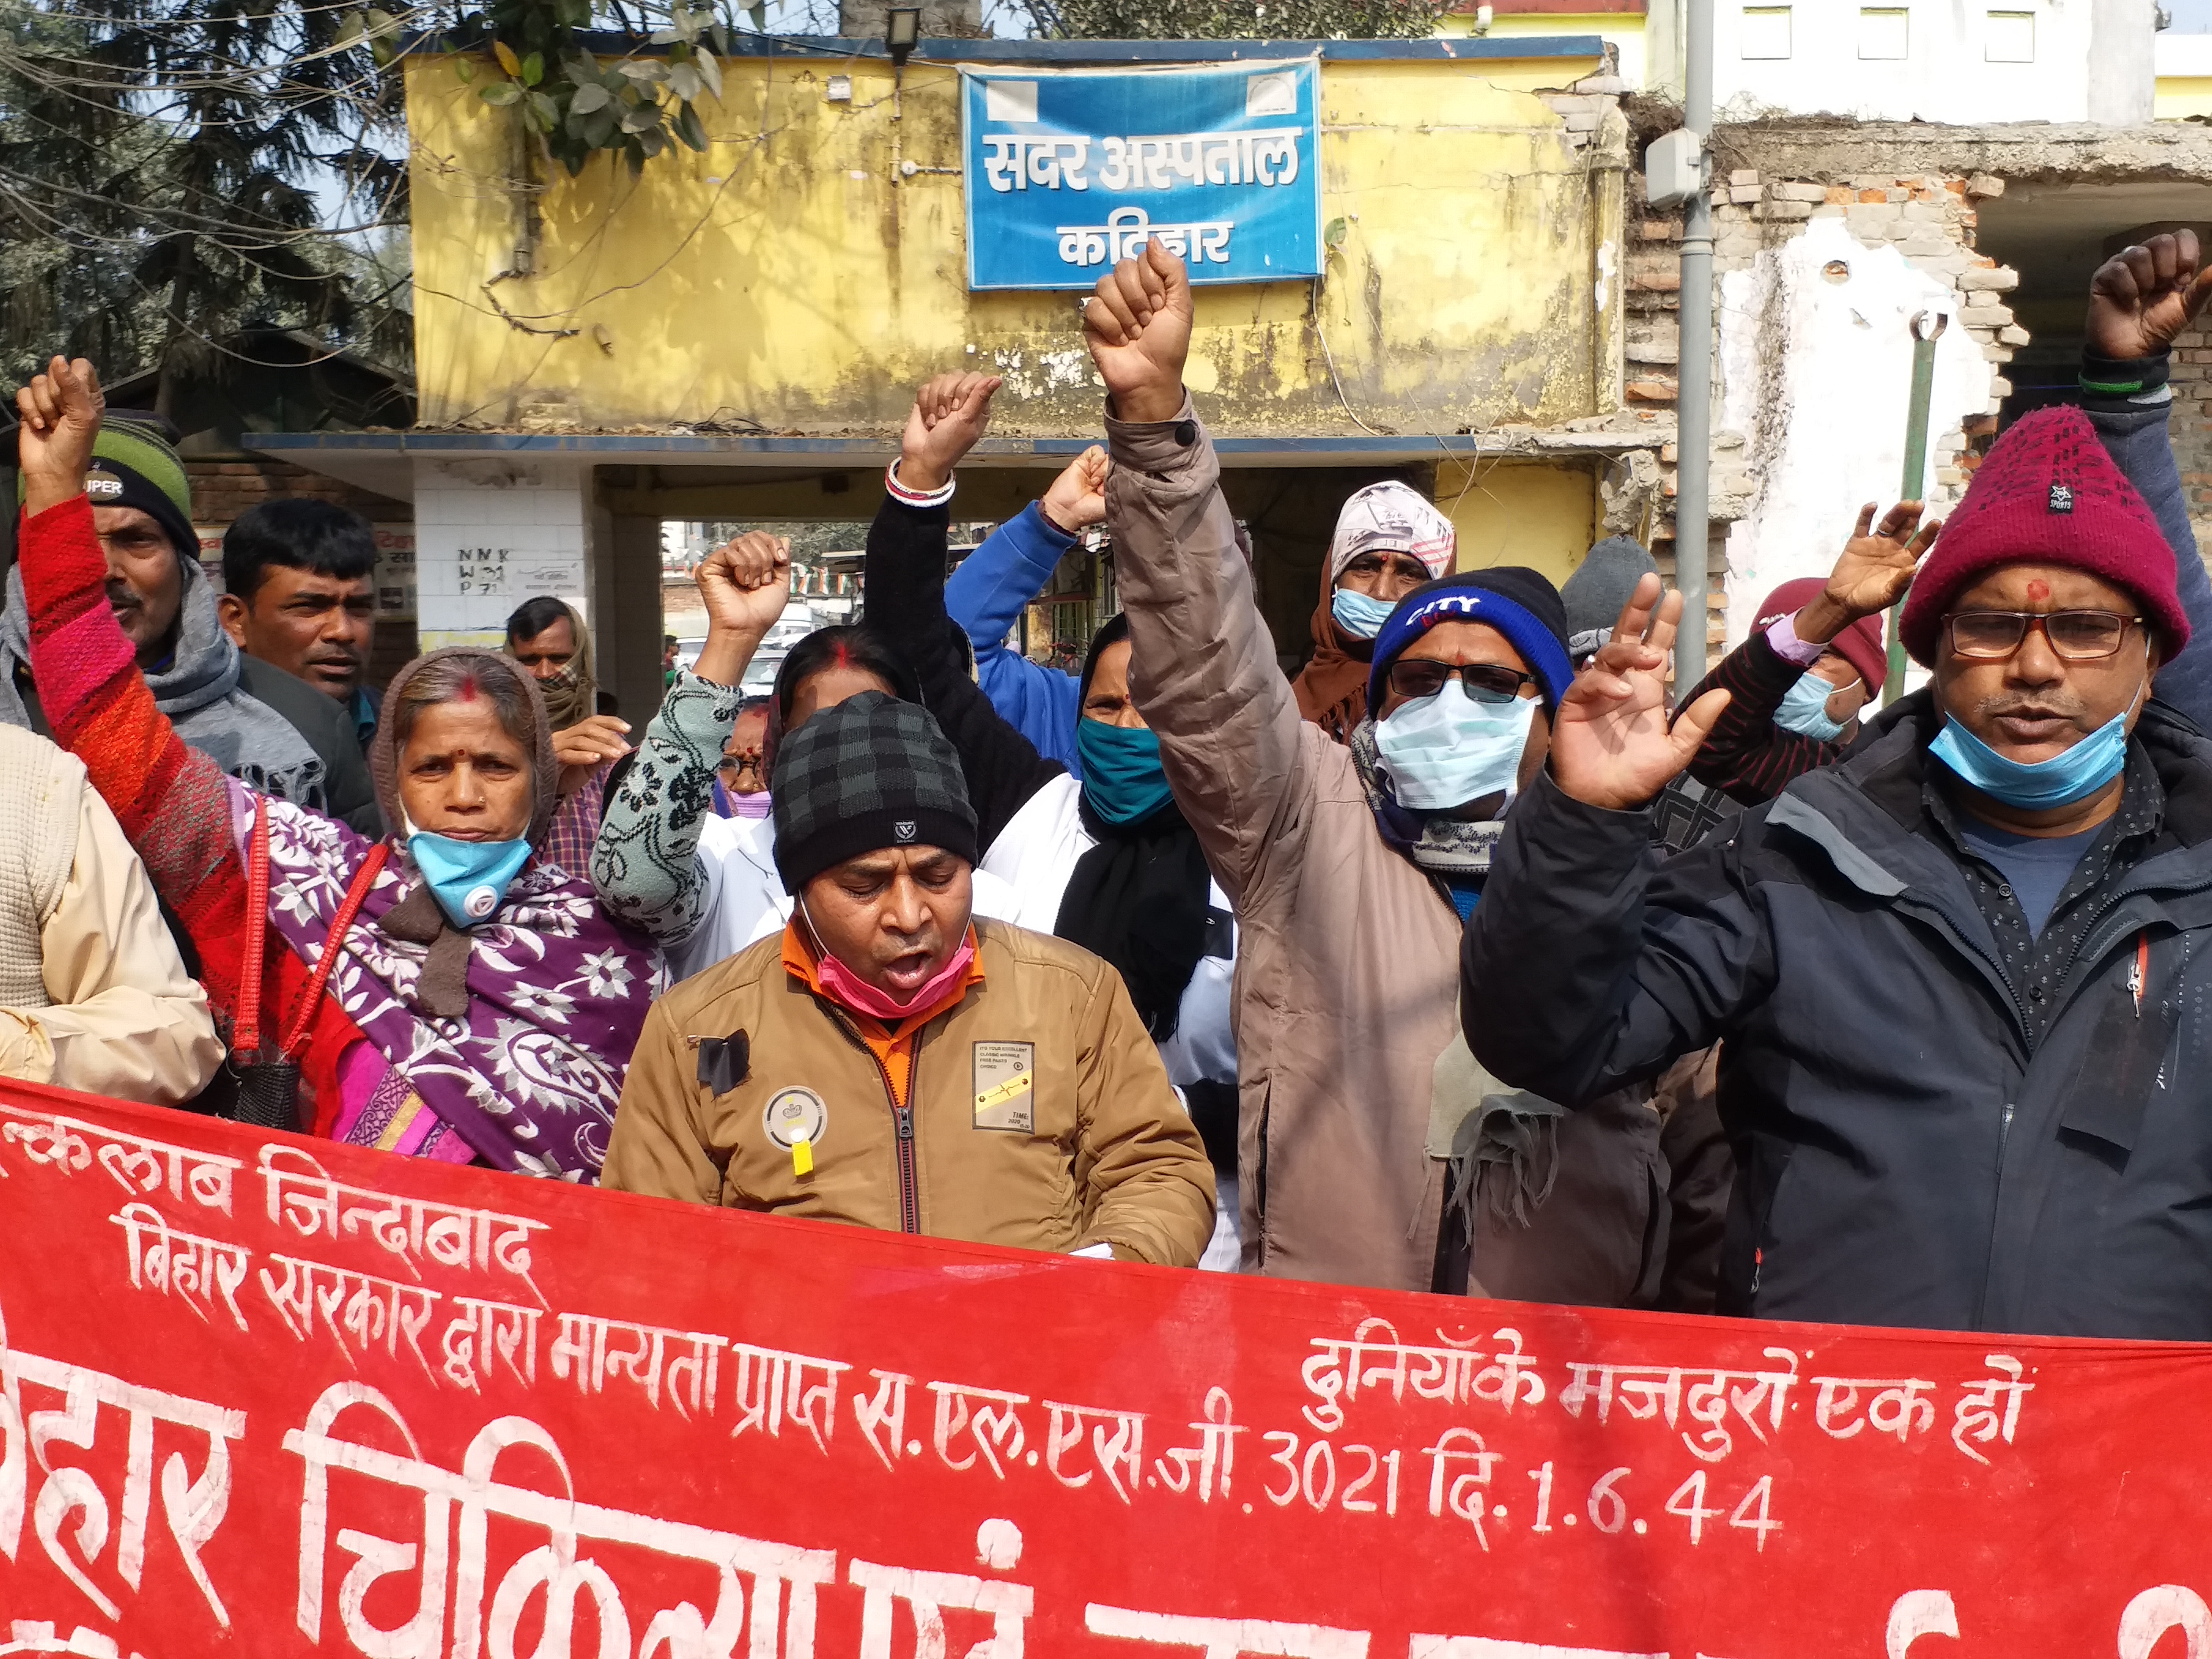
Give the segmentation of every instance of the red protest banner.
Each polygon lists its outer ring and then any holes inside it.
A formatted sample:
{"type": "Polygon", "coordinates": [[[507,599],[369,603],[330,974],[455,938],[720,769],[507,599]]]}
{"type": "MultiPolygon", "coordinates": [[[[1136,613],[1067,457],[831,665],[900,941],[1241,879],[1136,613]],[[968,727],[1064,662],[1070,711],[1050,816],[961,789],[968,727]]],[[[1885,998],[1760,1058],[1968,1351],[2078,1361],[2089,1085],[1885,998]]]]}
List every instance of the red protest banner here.
{"type": "Polygon", "coordinates": [[[2212,1447],[2195,1413],[2212,1368],[2203,1348],[1769,1325],[1485,1303],[1169,1272],[724,1213],[426,1164],[52,1091],[6,1088],[0,1111],[0,1654],[366,1656],[372,1659],[991,1659],[1277,1655],[1316,1659],[1604,1659],[1604,1656],[2093,1655],[2212,1655],[2212,1557],[2199,1525],[2212,1447]]]}

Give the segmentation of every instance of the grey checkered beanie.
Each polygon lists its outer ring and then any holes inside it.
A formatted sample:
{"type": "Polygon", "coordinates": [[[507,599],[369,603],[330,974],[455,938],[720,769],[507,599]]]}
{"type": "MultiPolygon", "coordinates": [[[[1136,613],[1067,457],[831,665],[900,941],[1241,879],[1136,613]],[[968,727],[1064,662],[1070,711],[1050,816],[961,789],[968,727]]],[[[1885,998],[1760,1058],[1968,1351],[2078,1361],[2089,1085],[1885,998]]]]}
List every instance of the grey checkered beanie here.
{"type": "Polygon", "coordinates": [[[908,845],[938,847],[974,863],[978,857],[977,826],[957,755],[932,715],[921,706],[869,690],[823,710],[786,735],[776,757],[773,806],[775,863],[787,891],[795,895],[810,878],[846,860],[878,849],[908,845]]]}

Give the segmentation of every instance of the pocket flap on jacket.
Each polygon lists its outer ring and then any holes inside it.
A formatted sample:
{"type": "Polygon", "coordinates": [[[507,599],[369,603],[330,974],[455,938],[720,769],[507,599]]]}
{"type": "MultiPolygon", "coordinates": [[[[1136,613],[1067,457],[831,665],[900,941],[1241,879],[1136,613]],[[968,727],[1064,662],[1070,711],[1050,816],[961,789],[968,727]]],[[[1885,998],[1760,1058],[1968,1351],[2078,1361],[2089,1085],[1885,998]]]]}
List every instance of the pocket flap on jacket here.
{"type": "Polygon", "coordinates": [[[2084,1000],[2104,1004],[2069,1091],[2059,1125],[2062,1130],[2091,1136],[2124,1152],[2131,1152],[2154,1096],[2171,1085],[2166,1072],[2179,1011],[2145,988],[2140,1013],[2127,980],[2135,958],[2131,951],[2083,994],[2084,1000]]]}

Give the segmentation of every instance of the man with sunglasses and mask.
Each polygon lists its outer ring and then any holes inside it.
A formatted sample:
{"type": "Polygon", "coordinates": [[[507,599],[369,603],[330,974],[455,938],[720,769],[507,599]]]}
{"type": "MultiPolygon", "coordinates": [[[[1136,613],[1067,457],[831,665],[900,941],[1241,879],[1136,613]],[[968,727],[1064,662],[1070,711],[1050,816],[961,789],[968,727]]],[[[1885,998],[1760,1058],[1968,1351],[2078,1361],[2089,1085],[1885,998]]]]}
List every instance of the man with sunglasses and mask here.
{"type": "Polygon", "coordinates": [[[1238,913],[1239,1227],[1246,1270],[1329,1282],[1591,1304],[1626,1303],[1640,1293],[1660,1244],[1658,1124],[1644,1091],[1626,1091],[1582,1114],[1484,1079],[1457,1030],[1456,961],[1463,915],[1478,907],[1501,818],[1543,763],[1555,706],[1571,680],[1559,594],[1535,571],[1506,568],[1424,580],[1396,598],[1375,628],[1358,718],[1341,741],[1308,720],[1279,666],[1219,484],[1218,460],[1182,385],[1192,315],[1183,264],[1155,241],[1102,279],[1084,308],[1088,343],[1109,395],[1107,508],[1132,648],[1127,682],[1176,799],[1238,913]]]}
{"type": "Polygon", "coordinates": [[[1662,666],[1681,602],[1649,580],[1560,708],[1549,765],[1509,824],[1465,946],[1465,1006],[1474,1052],[1502,1079],[1572,1103],[1653,1073],[1679,1054],[1723,1039],[1718,1100],[1740,1164],[1721,1267],[1720,1313],[1839,1322],[2199,1340],[2212,1337],[2212,1032],[2200,1014],[2212,952],[2212,743],[2149,697],[2152,680],[2191,637],[2167,540],[2078,409],[2051,408],[2027,416],[1996,442],[1911,585],[1901,635],[1933,681],[1835,765],[1798,778],[1729,836],[1656,867],[1645,846],[1647,804],[1709,732],[1728,694],[1708,693],[1668,727],[1662,666]]]}

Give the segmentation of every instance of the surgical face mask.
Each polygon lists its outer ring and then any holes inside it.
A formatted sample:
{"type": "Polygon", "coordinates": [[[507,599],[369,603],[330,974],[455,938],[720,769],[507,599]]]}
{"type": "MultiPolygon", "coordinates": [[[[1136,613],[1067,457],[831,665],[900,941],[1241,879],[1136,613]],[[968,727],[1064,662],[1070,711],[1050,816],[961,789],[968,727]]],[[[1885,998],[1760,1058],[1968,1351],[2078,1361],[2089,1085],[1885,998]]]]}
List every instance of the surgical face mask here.
{"type": "Polygon", "coordinates": [[[1395,605],[1340,586],[1332,592],[1331,614],[1337,625],[1352,636],[1369,640],[1375,638],[1395,608],[1395,605]]]}
{"type": "Polygon", "coordinates": [[[2018,763],[1999,753],[1955,720],[1948,718],[1929,750],[1966,785],[2006,805],[2026,810],[2042,810],[2069,805],[2097,793],[2119,775],[2125,763],[2128,718],[2147,690],[2147,683],[2126,709],[2062,752],[2038,763],[2018,763]]]}
{"type": "Polygon", "coordinates": [[[1158,735],[1148,728],[1126,728],[1085,717],[1078,720],[1077,747],[1084,774],[1084,793],[1094,811],[1117,825],[1135,823],[1160,810],[1171,794],[1162,765],[1158,735]]]}
{"type": "Polygon", "coordinates": [[[965,974],[976,954],[972,927],[947,963],[910,995],[902,999],[870,984],[820,943],[820,937],[801,901],[798,908],[817,946],[817,977],[823,991],[842,1006],[889,1025],[896,1024],[912,1012],[937,1000],[965,974]]]}
{"type": "Polygon", "coordinates": [[[1838,689],[1809,669],[1792,685],[1773,715],[1774,723],[1783,729],[1824,743],[1835,741],[1844,729],[1844,724],[1831,718],[1826,710],[1828,698],[1838,689]]]}
{"type": "Polygon", "coordinates": [[[1400,805],[1418,811],[1450,811],[1501,791],[1511,798],[1539,701],[1517,697],[1503,703],[1481,702],[1469,696],[1462,682],[1455,676],[1434,696],[1407,702],[1376,724],[1377,765],[1400,805]]]}
{"type": "Polygon", "coordinates": [[[495,913],[508,887],[529,860],[532,849],[527,840],[477,842],[458,840],[428,832],[410,830],[407,840],[408,849],[440,906],[454,927],[465,931],[482,923],[495,913]]]}

